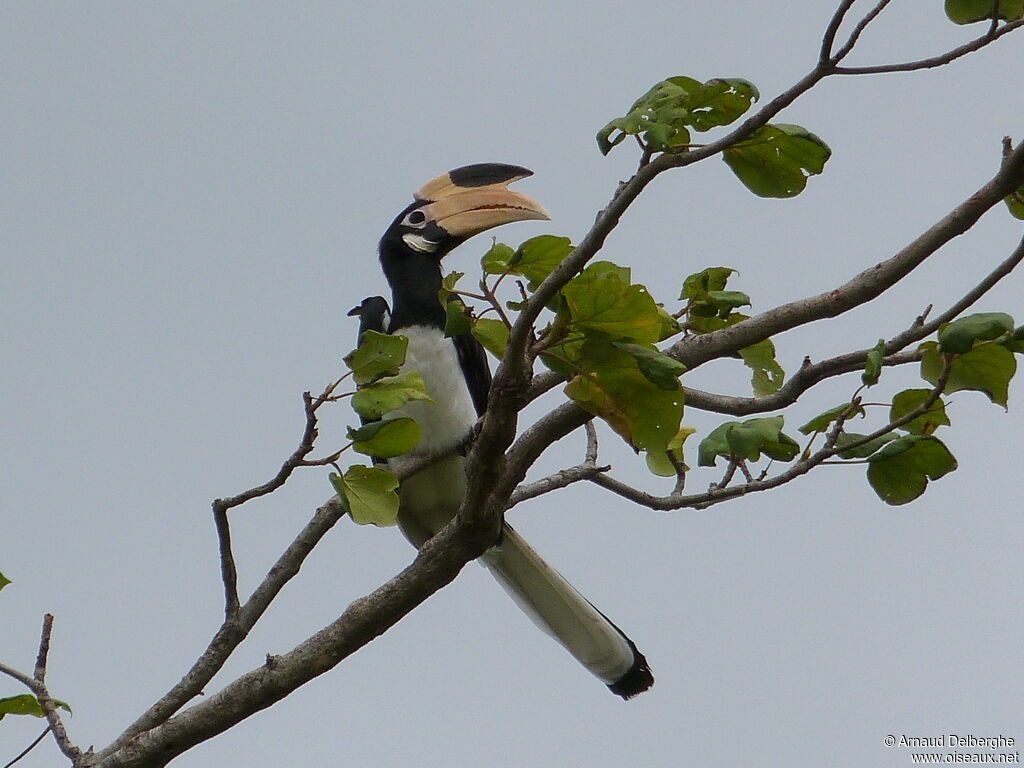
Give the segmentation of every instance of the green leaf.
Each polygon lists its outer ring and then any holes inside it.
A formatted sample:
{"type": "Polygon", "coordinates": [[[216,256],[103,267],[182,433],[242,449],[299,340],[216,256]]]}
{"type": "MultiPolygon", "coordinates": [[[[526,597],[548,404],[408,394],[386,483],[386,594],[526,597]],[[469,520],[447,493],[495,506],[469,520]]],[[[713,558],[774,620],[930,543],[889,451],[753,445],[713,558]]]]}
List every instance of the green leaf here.
{"type": "Polygon", "coordinates": [[[719,313],[724,316],[729,314],[730,311],[741,306],[750,306],[751,302],[749,296],[743,292],[735,291],[713,291],[707,293],[707,301],[718,309],[719,313]]]}
{"type": "Polygon", "coordinates": [[[944,444],[933,436],[911,434],[899,437],[868,458],[869,466],[867,472],[868,481],[878,496],[886,503],[892,505],[902,505],[914,500],[924,492],[929,480],[936,480],[957,468],[957,462],[944,444]]]}
{"type": "Polygon", "coordinates": [[[728,125],[744,114],[759,97],[759,92],[752,82],[738,78],[721,79],[716,78],[706,82],[690,94],[686,101],[689,114],[687,122],[699,131],[706,131],[714,127],[728,125]]]}
{"type": "Polygon", "coordinates": [[[730,276],[738,271],[734,269],[720,266],[707,268],[699,272],[690,275],[685,279],[679,300],[706,300],[711,291],[723,291],[730,276]]]}
{"type": "Polygon", "coordinates": [[[427,393],[424,380],[418,371],[410,371],[395,376],[382,378],[369,385],[362,387],[352,398],[352,407],[363,418],[369,420],[379,419],[383,414],[396,410],[411,401],[418,400],[434,402],[427,393]]]}
{"type": "MultiPolygon", "coordinates": [[[[993,403],[1007,407],[1009,383],[1016,371],[1016,361],[1012,352],[999,344],[991,343],[982,343],[965,353],[954,358],[944,394],[965,390],[979,391],[985,393],[993,403]]],[[[921,363],[921,376],[930,383],[936,386],[943,369],[944,359],[937,342],[926,342],[919,347],[923,352],[921,363]]]]}
{"type": "Polygon", "coordinates": [[[6,586],[13,582],[6,577],[5,577],[3,573],[0,573],[0,591],[6,586]]]}
{"type": "Polygon", "coordinates": [[[668,391],[675,391],[681,388],[678,378],[686,369],[685,365],[659,351],[652,345],[648,346],[624,342],[613,342],[613,346],[630,354],[636,361],[640,372],[660,389],[668,391]]]}
{"type": "Polygon", "coordinates": [[[678,321],[661,306],[658,304],[658,312],[661,323],[661,330],[659,335],[658,342],[666,340],[680,333],[682,329],[678,321]]]}
{"type": "Polygon", "coordinates": [[[380,468],[355,465],[347,470],[344,476],[334,473],[330,473],[330,480],[337,493],[345,503],[352,520],[360,525],[371,524],[383,527],[396,525],[399,500],[396,490],[399,484],[397,478],[390,472],[380,468]]]}
{"type": "MultiPolygon", "coordinates": [[[[944,402],[939,397],[926,412],[899,428],[913,434],[931,435],[940,426],[949,426],[950,422],[946,414],[944,402]]],[[[893,398],[889,416],[890,422],[898,420],[913,411],[923,406],[927,400],[931,397],[932,391],[928,389],[907,389],[896,394],[893,398]]]]}
{"type": "Polygon", "coordinates": [[[752,380],[752,388],[756,396],[764,396],[777,392],[782,385],[785,377],[785,372],[775,358],[775,348],[773,343],[769,338],[757,343],[739,350],[739,355],[747,366],[753,371],[752,380]]]}
{"type": "Polygon", "coordinates": [[[690,128],[701,131],[732,123],[749,109],[751,103],[759,97],[756,87],[748,81],[737,78],[715,78],[704,83],[686,76],[676,76],[656,83],[648,92],[635,102],[627,114],[608,123],[599,131],[596,138],[600,151],[605,155],[629,135],[641,135],[649,150],[656,152],[686,151],[690,142],[690,128]]]}
{"type": "Polygon", "coordinates": [[[444,331],[445,336],[450,337],[470,333],[472,325],[468,307],[460,300],[454,299],[449,301],[445,304],[446,314],[446,319],[444,331]]]}
{"type": "Polygon", "coordinates": [[[531,291],[536,289],[540,284],[572,251],[573,247],[569,238],[550,235],[541,235],[523,242],[510,261],[509,273],[526,277],[531,291]]]}
{"type": "Polygon", "coordinates": [[[750,419],[743,422],[726,422],[718,427],[702,440],[698,447],[698,465],[703,466],[714,466],[719,455],[728,459],[758,461],[763,453],[774,460],[791,461],[799,452],[799,445],[791,438],[782,432],[784,417],[780,416],[750,419]]]}
{"type": "MultiPolygon", "coordinates": [[[[40,718],[45,717],[45,711],[37,698],[29,693],[13,696],[0,698],[0,720],[7,715],[25,715],[40,718]]],[[[71,707],[65,702],[54,699],[54,705],[71,713],[71,707]]]]}
{"type": "Polygon", "coordinates": [[[451,299],[456,290],[457,282],[465,275],[462,272],[454,271],[446,275],[442,280],[442,286],[438,293],[438,297],[439,301],[442,305],[446,305],[451,299]]]}
{"type": "Polygon", "coordinates": [[[862,406],[854,406],[849,402],[845,402],[827,410],[815,417],[799,428],[800,433],[807,435],[816,432],[820,433],[825,432],[832,423],[839,419],[844,412],[849,412],[845,420],[848,421],[856,417],[865,417],[865,412],[862,406]]]}
{"type": "Polygon", "coordinates": [[[565,393],[587,411],[601,417],[621,436],[637,450],[664,452],[671,441],[679,432],[683,409],[682,390],[668,391],[657,387],[639,370],[636,359],[626,352],[598,339],[589,339],[580,346],[579,368],[580,373],[572,378],[565,388],[565,393]]]}
{"type": "Polygon", "coordinates": [[[494,240],[491,247],[484,255],[481,259],[481,265],[482,269],[485,274],[499,275],[508,273],[515,255],[515,251],[508,245],[494,240]]]}
{"type": "Polygon", "coordinates": [[[642,343],[654,343],[661,337],[662,321],[658,307],[644,286],[624,283],[618,273],[608,270],[593,270],[589,268],[568,283],[562,290],[570,315],[570,321],[573,328],[580,331],[601,333],[615,339],[627,339],[642,343]]]}
{"type": "Polygon", "coordinates": [[[882,371],[886,345],[884,339],[879,339],[875,347],[868,353],[864,371],[861,377],[863,385],[871,386],[877,384],[882,371]]]}
{"type": "MultiPolygon", "coordinates": [[[[749,316],[734,311],[724,318],[716,314],[709,317],[703,317],[698,314],[694,314],[692,307],[688,319],[687,326],[693,333],[698,334],[711,332],[734,325],[744,320],[749,319],[749,316]]],[[[699,304],[693,304],[695,308],[699,304]]]]}
{"type": "MultiPolygon", "coordinates": [[[[955,23],[961,25],[991,20],[994,5],[992,0],[945,0],[945,11],[948,18],[955,23]]],[[[1005,21],[1012,21],[1024,17],[1024,0],[999,0],[998,13],[998,18],[1005,21]]]]}
{"type": "Polygon", "coordinates": [[[408,339],[404,336],[384,334],[370,330],[363,332],[360,346],[343,359],[353,373],[353,377],[358,384],[367,384],[383,376],[396,375],[405,360],[408,339]]]}
{"type": "Polygon", "coordinates": [[[943,352],[960,354],[968,352],[979,341],[991,340],[1013,331],[1014,325],[1013,317],[1005,313],[979,313],[960,318],[944,325],[939,329],[938,336],[939,346],[943,352]]]}
{"type": "Polygon", "coordinates": [[[421,431],[414,419],[407,417],[401,417],[368,423],[357,429],[349,428],[347,437],[353,442],[354,451],[379,458],[390,458],[404,454],[413,449],[421,441],[421,431]]]}
{"type": "Polygon", "coordinates": [[[473,321],[472,330],[472,335],[490,352],[497,358],[501,360],[507,347],[510,330],[503,321],[491,318],[479,318],[473,321]]]}
{"type": "MultiPolygon", "coordinates": [[[[889,432],[856,447],[840,451],[838,455],[843,459],[861,459],[871,456],[883,446],[899,438],[895,432],[889,432]]],[[[837,435],[836,446],[842,448],[853,444],[865,438],[863,434],[843,432],[837,435]]]]}
{"type": "Polygon", "coordinates": [[[1015,218],[1024,220],[1024,185],[1003,199],[1010,212],[1015,218]]]}
{"type": "Polygon", "coordinates": [[[676,469],[668,454],[670,450],[680,461],[683,456],[683,444],[688,437],[697,431],[691,427],[682,427],[677,434],[668,444],[666,451],[647,451],[646,456],[646,462],[649,469],[653,474],[664,477],[676,476],[676,469]]]}
{"type": "Polygon", "coordinates": [[[1019,353],[1024,353],[1024,326],[1019,326],[1007,339],[1000,341],[1000,345],[1012,352],[1019,353]]]}
{"type": "Polygon", "coordinates": [[[762,197],[781,198],[793,197],[804,190],[809,176],[821,173],[832,152],[824,141],[800,126],[781,124],[768,124],[757,130],[749,137],[726,149],[723,153],[723,159],[744,185],[755,194],[762,197]]]}

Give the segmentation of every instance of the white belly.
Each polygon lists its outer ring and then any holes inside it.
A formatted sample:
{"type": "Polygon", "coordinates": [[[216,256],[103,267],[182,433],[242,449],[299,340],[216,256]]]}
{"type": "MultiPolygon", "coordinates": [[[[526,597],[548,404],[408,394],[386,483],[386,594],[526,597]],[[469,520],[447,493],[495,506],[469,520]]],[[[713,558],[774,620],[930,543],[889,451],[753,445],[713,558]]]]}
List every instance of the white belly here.
{"type": "MultiPolygon", "coordinates": [[[[417,447],[408,454],[388,460],[389,469],[399,470],[411,457],[444,453],[453,449],[469,435],[477,419],[476,413],[468,387],[462,374],[454,344],[439,329],[420,326],[402,328],[398,333],[408,337],[409,343],[402,371],[418,371],[423,377],[427,392],[435,402],[414,401],[386,415],[386,419],[407,416],[413,418],[420,427],[422,438],[417,447]]],[[[400,490],[399,524],[407,538],[417,546],[436,533],[455,515],[465,493],[465,458],[459,454],[442,460],[402,483],[400,490]]]]}
{"type": "Polygon", "coordinates": [[[421,428],[422,440],[410,455],[432,455],[449,450],[461,442],[471,431],[477,419],[476,413],[469,390],[460,368],[456,349],[450,338],[445,338],[441,329],[421,326],[402,328],[398,333],[407,337],[409,341],[403,372],[416,370],[422,375],[428,393],[434,402],[414,401],[386,415],[385,419],[406,416],[413,418],[421,428]]]}

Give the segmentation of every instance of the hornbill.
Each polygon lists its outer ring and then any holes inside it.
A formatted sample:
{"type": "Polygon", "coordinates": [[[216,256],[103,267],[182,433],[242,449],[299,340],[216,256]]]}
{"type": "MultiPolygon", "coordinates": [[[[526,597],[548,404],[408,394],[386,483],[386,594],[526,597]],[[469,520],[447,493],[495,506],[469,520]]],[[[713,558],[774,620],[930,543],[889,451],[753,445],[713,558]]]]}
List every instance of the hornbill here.
{"type": "MultiPolygon", "coordinates": [[[[392,292],[392,305],[378,295],[365,300],[348,314],[360,317],[360,339],[366,329],[406,336],[409,341],[403,370],[418,370],[434,403],[416,400],[384,417],[410,416],[418,422],[423,438],[413,452],[386,462],[394,470],[414,456],[453,453],[402,482],[397,523],[406,537],[417,548],[454,518],[466,491],[465,450],[461,451],[486,407],[491,377],[484,349],[470,333],[444,337],[446,313],[438,295],[442,284],[441,259],[468,238],[496,226],[522,220],[550,218],[542,206],[531,198],[508,189],[508,185],[533,174],[523,167],[500,164],[478,164],[457,168],[425,184],[386,230],[379,244],[379,258],[392,292]]],[[[617,695],[627,699],[650,688],[654,679],[645,659],[633,642],[535,552],[514,529],[504,522],[499,541],[480,558],[534,623],[553,637],[617,695]]]]}

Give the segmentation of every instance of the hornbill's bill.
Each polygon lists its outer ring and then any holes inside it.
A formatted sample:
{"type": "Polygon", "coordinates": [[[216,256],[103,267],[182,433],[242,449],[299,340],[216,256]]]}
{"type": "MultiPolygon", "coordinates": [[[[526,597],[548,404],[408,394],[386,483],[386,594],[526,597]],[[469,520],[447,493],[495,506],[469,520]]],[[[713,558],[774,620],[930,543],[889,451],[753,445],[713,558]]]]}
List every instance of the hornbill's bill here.
{"type": "MultiPolygon", "coordinates": [[[[437,296],[442,283],[441,259],[468,238],[495,226],[522,220],[549,218],[541,204],[508,188],[509,184],[533,174],[525,168],[500,164],[478,164],[455,169],[425,184],[415,195],[415,201],[402,211],[384,233],[379,246],[380,261],[393,294],[392,307],[380,296],[368,298],[349,313],[360,317],[360,335],[367,329],[406,336],[409,340],[404,370],[420,371],[433,402],[414,401],[384,417],[410,416],[417,421],[424,437],[412,453],[387,461],[394,470],[413,457],[446,453],[465,443],[486,406],[491,377],[483,347],[469,334],[444,337],[446,311],[437,296]]],[[[481,556],[482,561],[534,622],[561,643],[574,657],[618,695],[627,699],[648,689],[654,681],[645,659],[631,640],[539,556],[506,522],[497,545],[481,556]]],[[[401,483],[398,523],[407,539],[418,547],[452,520],[466,491],[465,454],[457,451],[401,483]]]]}

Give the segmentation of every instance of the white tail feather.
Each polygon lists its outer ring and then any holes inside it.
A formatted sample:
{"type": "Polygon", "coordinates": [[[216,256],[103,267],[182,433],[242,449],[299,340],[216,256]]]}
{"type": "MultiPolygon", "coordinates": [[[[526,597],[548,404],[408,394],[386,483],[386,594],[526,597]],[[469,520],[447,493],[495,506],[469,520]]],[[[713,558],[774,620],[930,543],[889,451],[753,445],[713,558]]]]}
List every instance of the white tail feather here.
{"type": "Polygon", "coordinates": [[[629,672],[635,661],[633,648],[621,632],[588,601],[563,577],[542,559],[530,545],[506,523],[501,544],[485,553],[481,560],[518,604],[540,628],[552,636],[592,673],[610,686],[629,672]]]}

